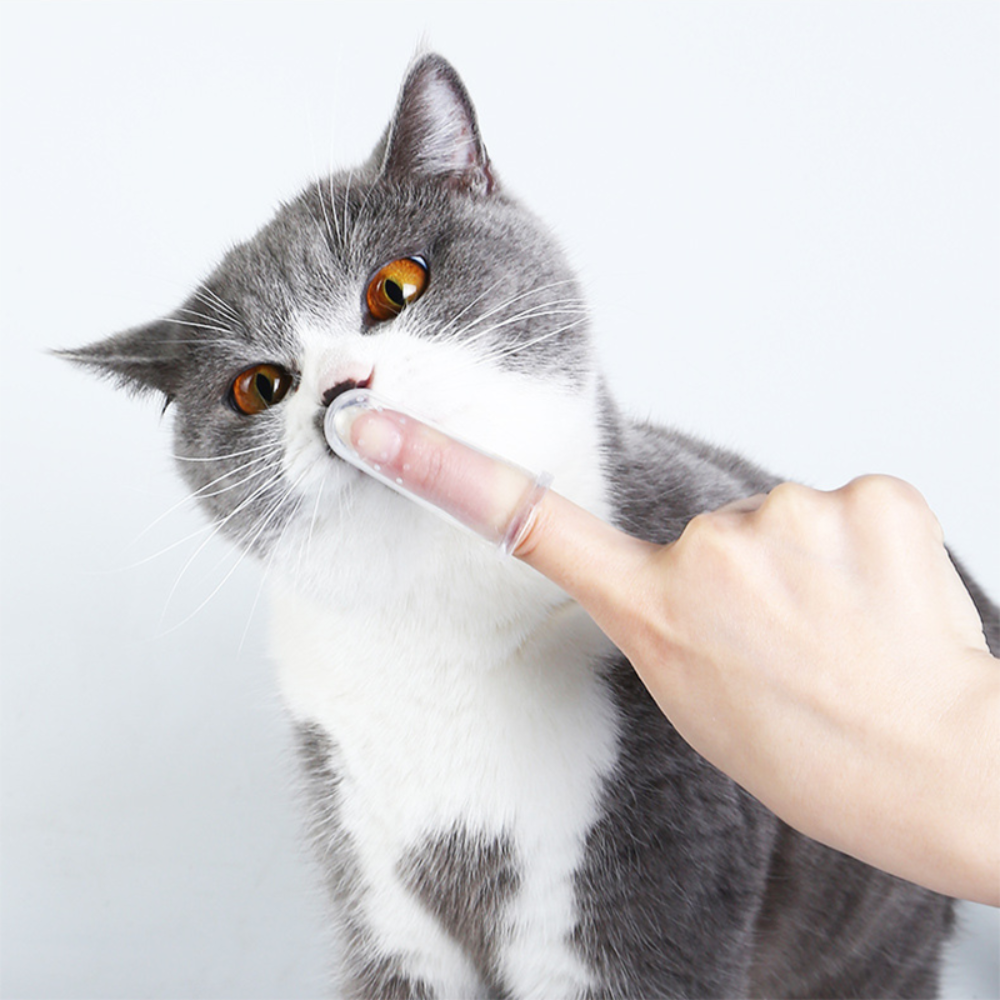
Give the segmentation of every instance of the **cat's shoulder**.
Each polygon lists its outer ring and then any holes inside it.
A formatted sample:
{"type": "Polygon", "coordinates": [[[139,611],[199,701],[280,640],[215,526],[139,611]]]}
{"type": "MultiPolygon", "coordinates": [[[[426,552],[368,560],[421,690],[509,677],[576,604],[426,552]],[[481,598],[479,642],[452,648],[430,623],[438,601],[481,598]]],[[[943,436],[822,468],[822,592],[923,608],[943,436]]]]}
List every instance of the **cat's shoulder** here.
{"type": "Polygon", "coordinates": [[[618,523],[625,529],[654,541],[666,542],[676,538],[690,519],[699,513],[716,508],[739,498],[770,490],[780,479],[735,451],[709,443],[679,430],[647,420],[621,418],[614,434],[614,445],[608,449],[609,477],[618,523]]]}

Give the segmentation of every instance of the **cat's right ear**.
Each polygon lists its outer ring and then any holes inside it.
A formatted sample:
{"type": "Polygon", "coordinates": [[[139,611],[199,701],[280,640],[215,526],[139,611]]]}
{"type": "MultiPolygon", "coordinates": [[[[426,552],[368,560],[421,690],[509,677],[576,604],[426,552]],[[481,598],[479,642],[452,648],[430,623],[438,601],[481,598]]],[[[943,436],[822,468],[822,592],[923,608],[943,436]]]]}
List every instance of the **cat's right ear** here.
{"type": "Polygon", "coordinates": [[[456,71],[446,60],[434,53],[418,58],[411,68],[403,85],[394,116],[377,156],[381,154],[380,175],[399,181],[437,179],[453,188],[477,194],[489,194],[496,186],[485,147],[480,136],[475,111],[470,98],[456,71]]]}
{"type": "Polygon", "coordinates": [[[112,379],[121,387],[133,393],[157,392],[163,395],[168,403],[176,394],[179,387],[180,368],[174,331],[169,320],[161,320],[130,329],[83,348],[54,351],[55,355],[90,369],[100,376],[112,379]]]}

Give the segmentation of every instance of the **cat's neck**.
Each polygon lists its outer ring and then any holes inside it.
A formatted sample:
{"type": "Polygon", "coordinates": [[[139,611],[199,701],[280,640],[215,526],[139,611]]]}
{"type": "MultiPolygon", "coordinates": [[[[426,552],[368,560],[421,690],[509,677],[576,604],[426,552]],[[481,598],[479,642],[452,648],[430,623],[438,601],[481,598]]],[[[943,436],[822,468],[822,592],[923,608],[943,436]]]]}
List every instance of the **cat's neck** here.
{"type": "MultiPolygon", "coordinates": [[[[466,680],[504,670],[553,640],[578,649],[588,664],[609,646],[587,617],[556,585],[513,557],[502,558],[490,545],[413,504],[372,480],[359,477],[337,505],[317,505],[314,518],[290,530],[283,540],[283,553],[270,564],[274,614],[274,654],[282,669],[302,690],[370,684],[373,674],[394,687],[408,687],[412,678],[427,689],[428,681],[466,680]]],[[[577,398],[576,432],[552,469],[559,491],[600,516],[609,517],[608,488],[601,460],[600,431],[593,406],[577,398]]]]}
{"type": "Polygon", "coordinates": [[[311,714],[320,703],[378,703],[389,691],[396,697],[426,698],[434,690],[485,690],[497,675],[511,676],[511,670],[530,670],[551,657],[550,651],[572,647],[584,655],[574,659],[580,670],[591,671],[614,649],[580,607],[553,584],[517,562],[502,563],[489,553],[493,565],[471,577],[463,573],[451,579],[414,579],[411,586],[393,589],[379,601],[355,592],[350,599],[317,601],[299,591],[278,585],[272,588],[272,653],[279,666],[282,689],[293,713],[311,714]]]}

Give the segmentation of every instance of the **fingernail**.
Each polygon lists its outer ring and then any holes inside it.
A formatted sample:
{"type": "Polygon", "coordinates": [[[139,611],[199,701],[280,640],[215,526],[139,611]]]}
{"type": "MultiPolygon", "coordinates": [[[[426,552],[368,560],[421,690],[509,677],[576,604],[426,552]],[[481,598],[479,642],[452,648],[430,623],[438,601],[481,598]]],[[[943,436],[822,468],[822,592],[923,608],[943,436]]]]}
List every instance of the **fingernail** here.
{"type": "Polygon", "coordinates": [[[390,418],[379,412],[367,412],[359,415],[352,422],[350,429],[350,441],[361,458],[374,465],[387,464],[393,461],[400,453],[403,441],[401,431],[390,418]]]}
{"type": "Polygon", "coordinates": [[[365,389],[355,389],[342,394],[330,404],[324,422],[325,435],[330,446],[340,457],[350,462],[359,462],[378,471],[382,465],[392,462],[399,455],[403,444],[401,430],[373,399],[371,393],[365,389]]]}

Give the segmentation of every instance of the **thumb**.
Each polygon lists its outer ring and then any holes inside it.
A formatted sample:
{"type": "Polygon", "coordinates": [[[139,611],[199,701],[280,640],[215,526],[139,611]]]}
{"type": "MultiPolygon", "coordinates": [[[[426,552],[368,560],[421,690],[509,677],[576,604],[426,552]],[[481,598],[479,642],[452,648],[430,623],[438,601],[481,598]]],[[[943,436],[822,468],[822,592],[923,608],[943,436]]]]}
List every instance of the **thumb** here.
{"type": "Polygon", "coordinates": [[[326,424],[328,441],[337,453],[401,493],[460,522],[484,538],[526,562],[587,606],[604,604],[624,574],[634,577],[637,560],[643,560],[654,546],[630,537],[558,494],[547,490],[532,473],[450,436],[391,405],[376,403],[371,393],[354,392],[337,398],[330,409],[343,401],[339,414],[328,413],[326,424]]]}

